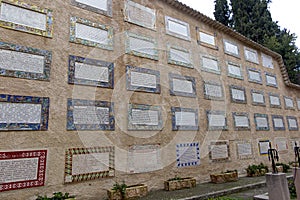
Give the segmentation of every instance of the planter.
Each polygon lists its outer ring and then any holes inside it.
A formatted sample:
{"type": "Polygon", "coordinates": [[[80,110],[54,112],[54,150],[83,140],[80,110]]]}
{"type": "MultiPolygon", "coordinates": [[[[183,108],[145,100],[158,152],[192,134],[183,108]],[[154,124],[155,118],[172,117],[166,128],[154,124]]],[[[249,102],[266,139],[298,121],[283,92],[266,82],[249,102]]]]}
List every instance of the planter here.
{"type": "Polygon", "coordinates": [[[258,168],[255,172],[255,173],[248,171],[247,172],[247,177],[253,177],[264,176],[268,171],[267,170],[262,168],[262,169],[259,170],[258,168]]]}
{"type": "Polygon", "coordinates": [[[283,166],[281,165],[277,166],[276,165],[277,172],[282,173],[283,171],[283,166]]]}
{"type": "Polygon", "coordinates": [[[169,180],[164,182],[164,189],[168,191],[178,190],[186,188],[189,188],[196,187],[196,179],[191,177],[186,177],[188,178],[183,178],[179,180],[169,180]]]}
{"type": "Polygon", "coordinates": [[[120,191],[116,191],[112,189],[107,190],[107,193],[109,200],[123,200],[123,199],[127,200],[134,199],[138,197],[142,197],[147,195],[148,191],[148,189],[147,185],[143,184],[140,184],[136,185],[128,186],[126,189],[125,196],[126,197],[122,199],[122,197],[120,191]]]}
{"type": "Polygon", "coordinates": [[[210,174],[211,182],[214,183],[222,183],[236,181],[238,180],[238,174],[235,170],[234,172],[230,172],[217,174],[210,174]]]}

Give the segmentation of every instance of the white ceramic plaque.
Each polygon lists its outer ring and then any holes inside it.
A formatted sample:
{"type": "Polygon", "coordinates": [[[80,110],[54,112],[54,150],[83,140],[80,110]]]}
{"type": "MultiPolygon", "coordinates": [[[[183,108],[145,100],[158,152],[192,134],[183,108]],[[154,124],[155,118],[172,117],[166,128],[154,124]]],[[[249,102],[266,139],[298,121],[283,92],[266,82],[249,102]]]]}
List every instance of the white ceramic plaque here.
{"type": "Polygon", "coordinates": [[[166,16],[165,19],[166,19],[166,23],[167,33],[171,34],[175,34],[175,36],[178,36],[183,38],[186,39],[190,40],[189,25],[188,23],[182,21],[166,16]]]}
{"type": "Polygon", "coordinates": [[[76,124],[109,124],[109,108],[105,107],[87,106],[74,106],[73,115],[73,123],[76,124]]]}
{"type": "Polygon", "coordinates": [[[42,112],[41,108],[41,104],[20,103],[11,103],[1,102],[0,105],[0,123],[5,123],[9,124],[14,123],[36,124],[41,123],[41,112],[42,112]]]}
{"type": "Polygon", "coordinates": [[[232,88],[231,90],[232,96],[233,99],[238,100],[245,101],[245,94],[243,90],[235,89],[232,88]]]}
{"type": "Polygon", "coordinates": [[[155,44],[153,42],[144,40],[139,38],[133,37],[129,37],[129,49],[135,51],[146,54],[154,56],[156,55],[155,46],[155,44]]]}
{"type": "Polygon", "coordinates": [[[263,66],[269,68],[273,69],[274,68],[273,63],[272,57],[264,54],[262,54],[262,62],[263,66]]]}
{"type": "Polygon", "coordinates": [[[177,157],[178,162],[184,166],[188,166],[199,165],[200,163],[200,161],[199,144],[197,143],[198,146],[190,146],[190,144],[188,145],[183,145],[181,144],[177,145],[176,151],[177,157]]]}
{"type": "Polygon", "coordinates": [[[206,84],[205,85],[205,94],[210,96],[211,97],[219,97],[217,98],[223,97],[222,87],[220,85],[206,84]]]}
{"type": "Polygon", "coordinates": [[[16,24],[22,25],[33,28],[46,31],[46,23],[47,23],[45,14],[27,9],[23,8],[17,6],[2,2],[1,7],[0,20],[10,22],[16,24]]]}
{"type": "Polygon", "coordinates": [[[224,115],[220,114],[209,114],[208,118],[209,122],[209,127],[222,127],[226,126],[226,119],[224,115]]]}
{"type": "Polygon", "coordinates": [[[294,106],[293,100],[290,98],[286,97],[284,98],[285,102],[285,106],[288,108],[293,108],[294,106]]]}
{"type": "Polygon", "coordinates": [[[267,84],[273,85],[277,85],[277,81],[275,76],[266,75],[266,78],[267,84]]]}
{"type": "Polygon", "coordinates": [[[144,87],[151,88],[155,88],[157,87],[156,76],[151,74],[136,72],[131,71],[131,85],[133,86],[144,87]]]}
{"type": "Polygon", "coordinates": [[[267,118],[263,117],[256,117],[256,124],[258,128],[268,128],[268,122],[267,118]]]}
{"type": "Polygon", "coordinates": [[[177,92],[192,93],[193,93],[193,89],[192,82],[187,80],[175,79],[174,77],[173,82],[173,90],[177,92]]]}
{"type": "Polygon", "coordinates": [[[39,166],[39,158],[21,158],[19,159],[0,160],[0,170],[1,168],[0,175],[0,182],[1,184],[6,183],[16,182],[20,182],[32,180],[36,180],[37,178],[39,166]]]}
{"type": "Polygon", "coordinates": [[[288,143],[287,138],[275,138],[275,145],[278,152],[286,152],[288,149],[288,143]]]}
{"type": "Polygon", "coordinates": [[[106,11],[108,10],[107,4],[108,6],[107,0],[77,0],[75,1],[92,7],[106,11]]]}
{"type": "Polygon", "coordinates": [[[3,69],[9,70],[26,72],[37,73],[43,74],[44,72],[45,59],[44,56],[34,55],[32,54],[13,51],[8,50],[0,49],[0,68],[3,69]]]}
{"type": "Polygon", "coordinates": [[[231,75],[237,76],[241,77],[242,75],[241,69],[240,66],[235,65],[231,64],[228,64],[228,73],[231,75]]]}
{"type": "Polygon", "coordinates": [[[78,38],[89,41],[102,44],[108,45],[109,41],[109,37],[108,39],[109,34],[107,30],[103,30],[99,28],[94,27],[85,25],[80,23],[76,23],[75,28],[75,34],[76,38],[78,38]]]}
{"type": "Polygon", "coordinates": [[[237,143],[237,148],[238,156],[248,156],[252,155],[252,148],[251,143],[239,143],[238,145],[237,143]]]}
{"type": "Polygon", "coordinates": [[[196,117],[194,112],[175,112],[176,126],[196,126],[196,117]]]}
{"type": "Polygon", "coordinates": [[[220,70],[218,66],[218,61],[214,59],[206,57],[204,57],[202,58],[203,64],[203,68],[206,68],[210,70],[216,71],[220,71],[220,70]]]}
{"type": "Polygon", "coordinates": [[[212,145],[211,148],[211,158],[212,160],[225,159],[229,157],[228,153],[228,148],[227,144],[223,144],[225,145],[212,145]]]}
{"type": "Polygon", "coordinates": [[[260,72],[249,70],[248,71],[249,75],[249,79],[253,81],[260,82],[261,82],[261,79],[260,72]]]}
{"type": "Polygon", "coordinates": [[[227,52],[234,55],[239,55],[239,53],[238,46],[226,41],[224,43],[225,48],[225,52],[227,52]]]}
{"type": "Polygon", "coordinates": [[[234,118],[235,122],[235,126],[238,127],[249,127],[249,120],[247,116],[235,116],[234,118]]]}
{"type": "Polygon", "coordinates": [[[75,78],[79,79],[83,79],[97,81],[105,82],[109,82],[109,72],[107,67],[103,67],[84,63],[75,62],[75,78]]]}
{"type": "Polygon", "coordinates": [[[79,154],[73,155],[72,160],[72,175],[78,175],[91,173],[95,173],[103,171],[109,171],[109,153],[91,153],[89,154],[79,154]]]}
{"type": "Polygon", "coordinates": [[[274,125],[276,128],[283,128],[284,127],[284,123],[282,118],[275,118],[273,119],[274,125]]]}
{"type": "Polygon", "coordinates": [[[297,99],[297,104],[299,111],[300,109],[300,99],[297,99]]]}
{"type": "Polygon", "coordinates": [[[260,154],[268,154],[269,146],[269,141],[259,141],[259,146],[260,154]]]}
{"type": "Polygon", "coordinates": [[[253,92],[252,94],[252,98],[253,102],[258,103],[265,103],[264,100],[264,95],[260,93],[257,93],[253,92]]]}
{"type": "Polygon", "coordinates": [[[132,109],[131,112],[131,124],[136,125],[146,125],[150,126],[159,125],[159,112],[154,110],[148,110],[132,109]]]}
{"type": "Polygon", "coordinates": [[[297,121],[294,119],[290,119],[292,118],[288,119],[289,127],[292,128],[298,128],[297,121]]]}
{"type": "Polygon", "coordinates": [[[202,32],[199,33],[200,39],[200,41],[214,46],[216,45],[215,43],[215,39],[214,35],[212,35],[202,32]]]}
{"type": "Polygon", "coordinates": [[[280,104],[280,98],[279,97],[270,95],[270,104],[273,105],[279,106],[280,104]]]}
{"type": "Polygon", "coordinates": [[[170,58],[172,61],[176,61],[189,64],[190,62],[191,64],[191,60],[190,53],[185,51],[182,51],[178,49],[170,48],[170,58]]]}
{"type": "Polygon", "coordinates": [[[245,56],[246,60],[256,63],[258,63],[258,58],[257,51],[252,49],[246,48],[245,49],[245,56]]]}

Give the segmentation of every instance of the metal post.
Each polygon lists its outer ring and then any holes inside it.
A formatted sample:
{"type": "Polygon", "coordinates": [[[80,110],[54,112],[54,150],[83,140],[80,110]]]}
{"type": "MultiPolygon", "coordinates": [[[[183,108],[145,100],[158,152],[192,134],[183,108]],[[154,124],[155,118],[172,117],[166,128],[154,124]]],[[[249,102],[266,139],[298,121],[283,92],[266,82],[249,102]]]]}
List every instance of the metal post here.
{"type": "Polygon", "coordinates": [[[279,158],[278,153],[276,149],[272,149],[271,141],[270,143],[269,141],[269,146],[268,155],[269,161],[272,161],[272,166],[273,172],[271,173],[276,174],[278,173],[278,169],[277,171],[275,160],[277,160],[278,162],[279,158]]]}

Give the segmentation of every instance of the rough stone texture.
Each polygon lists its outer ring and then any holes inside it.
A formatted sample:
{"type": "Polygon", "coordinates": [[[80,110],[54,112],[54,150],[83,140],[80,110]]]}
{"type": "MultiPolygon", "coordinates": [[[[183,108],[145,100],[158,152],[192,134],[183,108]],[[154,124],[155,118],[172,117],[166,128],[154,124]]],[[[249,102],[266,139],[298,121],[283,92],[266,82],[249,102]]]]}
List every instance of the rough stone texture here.
{"type": "Polygon", "coordinates": [[[280,173],[276,174],[268,173],[266,175],[266,182],[268,189],[268,193],[269,199],[276,200],[290,200],[290,194],[289,192],[287,179],[285,173],[280,173]]]}
{"type": "MultiPolygon", "coordinates": [[[[249,46],[226,33],[217,31],[217,40],[218,50],[197,44],[196,31],[196,26],[205,31],[214,32],[212,26],[202,22],[160,0],[136,0],[136,2],[157,10],[157,27],[156,32],[124,21],[124,2],[113,0],[113,14],[112,18],[82,9],[71,5],[70,1],[48,0],[23,0],[28,3],[53,10],[54,20],[54,33],[52,39],[17,31],[1,28],[0,40],[11,43],[52,51],[53,55],[51,70],[50,82],[38,81],[5,77],[0,77],[0,92],[4,94],[50,97],[50,106],[49,127],[48,131],[38,131],[0,132],[0,150],[48,149],[48,158],[45,187],[17,190],[0,193],[0,199],[19,200],[27,199],[33,200],[38,194],[42,195],[60,191],[76,195],[78,200],[106,199],[106,189],[111,188],[115,181],[125,180],[128,185],[143,183],[147,184],[150,190],[162,188],[164,181],[176,175],[183,177],[189,176],[194,177],[199,181],[208,181],[210,173],[236,169],[241,173],[245,173],[245,169],[249,164],[268,163],[267,157],[258,155],[257,138],[266,138],[274,141],[275,137],[299,138],[299,133],[295,131],[278,131],[274,132],[271,125],[271,131],[255,131],[254,113],[266,113],[270,115],[296,116],[299,120],[299,110],[283,110],[283,95],[287,96],[300,98],[299,90],[286,86],[282,77],[279,64],[274,58],[274,70],[251,63],[245,61],[243,45],[249,46]],[[116,171],[115,178],[103,179],[72,184],[64,184],[65,150],[70,148],[93,147],[115,145],[116,153],[116,171]],[[115,131],[66,131],[67,98],[109,101],[115,102],[115,116],[116,124],[115,131]],[[115,63],[114,89],[110,89],[73,85],[68,84],[68,55],[73,55],[102,60],[115,63]],[[77,44],[69,42],[70,16],[81,17],[98,23],[111,25],[114,29],[114,51],[109,51],[77,44]],[[142,174],[127,174],[127,152],[130,145],[139,144],[157,144],[161,144],[162,170],[142,174]],[[160,131],[127,131],[127,108],[129,103],[155,105],[162,106],[164,128],[160,131]],[[125,70],[126,64],[160,71],[161,87],[161,95],[155,94],[127,91],[125,70]],[[159,51],[159,61],[147,59],[125,54],[125,31],[151,36],[157,39],[159,51]],[[199,114],[199,131],[172,131],[171,107],[185,107],[197,109],[199,114]],[[201,166],[178,169],[176,165],[176,144],[190,142],[199,141],[201,145],[201,166]],[[178,96],[170,96],[168,75],[170,72],[196,78],[197,99],[178,96]],[[191,69],[169,64],[167,64],[167,42],[191,50],[195,68],[191,69]],[[166,34],[164,18],[165,15],[190,23],[192,42],[179,39],[166,34]],[[213,163],[209,160],[208,147],[210,140],[230,140],[230,148],[231,156],[229,161],[222,163],[213,163]],[[225,110],[227,114],[228,131],[207,131],[205,110],[225,110]],[[246,74],[246,67],[250,67],[260,69],[262,73],[267,72],[277,74],[278,88],[266,87],[264,75],[262,85],[248,82],[246,74]],[[212,101],[204,98],[203,81],[218,81],[223,84],[225,101],[212,101]],[[200,55],[211,55],[218,58],[221,69],[221,75],[204,72],[200,70],[200,55]],[[246,160],[237,160],[235,140],[252,140],[254,158],[246,160]],[[249,112],[251,131],[234,131],[232,112],[249,112]],[[231,103],[229,85],[241,85],[246,88],[247,104],[231,103]],[[242,65],[244,80],[235,79],[227,76],[226,61],[234,62],[242,65]],[[223,46],[223,39],[232,40],[239,45],[241,58],[237,58],[224,53],[223,46]],[[267,107],[253,106],[251,100],[251,89],[261,90],[265,91],[267,107]],[[266,92],[281,94],[282,109],[270,108],[266,92]]],[[[289,153],[279,157],[282,162],[289,162],[293,153],[291,144],[289,144],[289,153]]],[[[259,60],[261,64],[261,52],[258,48],[259,60]]]]}
{"type": "Polygon", "coordinates": [[[295,182],[294,182],[296,190],[297,196],[298,198],[300,195],[300,168],[297,167],[296,169],[296,167],[292,169],[293,171],[294,178],[295,182]]]}

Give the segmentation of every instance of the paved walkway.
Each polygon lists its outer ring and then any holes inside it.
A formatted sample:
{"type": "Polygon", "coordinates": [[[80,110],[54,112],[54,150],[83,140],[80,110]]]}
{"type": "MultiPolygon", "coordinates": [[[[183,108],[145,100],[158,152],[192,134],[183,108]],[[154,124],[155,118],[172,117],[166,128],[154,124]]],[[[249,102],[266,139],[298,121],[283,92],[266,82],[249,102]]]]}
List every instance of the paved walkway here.
{"type": "MultiPolygon", "coordinates": [[[[141,198],[144,200],[203,200],[216,197],[225,196],[244,200],[249,199],[253,199],[253,196],[256,195],[262,194],[267,192],[266,184],[265,179],[265,175],[260,177],[245,177],[239,178],[238,182],[231,182],[220,184],[208,183],[204,183],[198,184],[195,188],[179,190],[175,191],[166,191],[162,190],[152,191],[145,197],[141,198]]],[[[292,177],[290,172],[286,177],[292,177]]]]}

